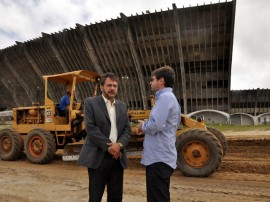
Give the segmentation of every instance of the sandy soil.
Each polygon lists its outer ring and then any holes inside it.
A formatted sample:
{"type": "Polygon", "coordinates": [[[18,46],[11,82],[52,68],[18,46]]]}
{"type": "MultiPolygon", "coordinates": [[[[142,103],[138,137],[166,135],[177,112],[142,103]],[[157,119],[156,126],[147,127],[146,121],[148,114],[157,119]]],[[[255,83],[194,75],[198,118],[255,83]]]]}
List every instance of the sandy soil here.
{"type": "MultiPolygon", "coordinates": [[[[252,132],[233,132],[224,133],[228,140],[229,144],[228,153],[225,157],[218,171],[212,175],[206,178],[192,178],[183,176],[177,169],[171,179],[171,201],[220,201],[224,202],[235,201],[270,201],[270,131],[262,132],[254,131],[252,132]]],[[[4,202],[8,201],[13,202],[67,202],[74,201],[83,202],[88,200],[88,178],[86,168],[77,166],[75,162],[63,162],[60,156],[56,156],[52,163],[45,165],[39,165],[31,164],[25,157],[17,161],[9,162],[0,160],[0,201],[4,202]]],[[[125,170],[124,185],[124,202],[141,202],[146,201],[145,178],[144,167],[141,166],[138,159],[130,159],[129,169],[125,170]]],[[[106,194],[104,194],[103,201],[106,201],[106,194]]]]}

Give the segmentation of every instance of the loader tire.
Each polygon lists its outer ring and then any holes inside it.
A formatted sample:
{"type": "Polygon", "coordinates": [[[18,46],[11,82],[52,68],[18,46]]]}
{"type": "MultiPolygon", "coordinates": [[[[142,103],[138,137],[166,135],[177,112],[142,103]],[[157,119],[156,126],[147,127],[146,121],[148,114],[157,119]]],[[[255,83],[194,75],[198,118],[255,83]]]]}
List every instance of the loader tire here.
{"type": "Polygon", "coordinates": [[[39,164],[45,164],[51,162],[55,154],[56,150],[56,145],[55,140],[53,136],[49,131],[42,129],[33,129],[28,133],[26,137],[24,146],[25,148],[25,152],[27,157],[32,163],[39,164]]]}
{"type": "Polygon", "coordinates": [[[193,129],[185,132],[177,137],[176,143],[177,155],[177,166],[185,176],[196,177],[206,177],[214,173],[218,169],[222,159],[223,154],[222,153],[222,147],[219,141],[216,136],[207,131],[198,129],[193,129]]]}
{"type": "Polygon", "coordinates": [[[23,140],[18,132],[12,129],[4,129],[0,131],[0,158],[3,160],[9,161],[13,161],[19,158],[20,157],[23,150],[23,140]]]}
{"type": "Polygon", "coordinates": [[[211,127],[207,127],[207,130],[216,136],[220,142],[222,147],[223,153],[223,158],[227,153],[228,147],[228,143],[223,133],[217,129],[211,127]]]}

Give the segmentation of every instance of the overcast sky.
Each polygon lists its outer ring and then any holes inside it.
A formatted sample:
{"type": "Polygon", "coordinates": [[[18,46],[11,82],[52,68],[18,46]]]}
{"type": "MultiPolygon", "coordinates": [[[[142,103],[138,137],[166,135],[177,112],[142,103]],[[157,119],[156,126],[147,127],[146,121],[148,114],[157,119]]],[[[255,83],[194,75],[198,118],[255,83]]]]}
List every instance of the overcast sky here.
{"type": "MultiPolygon", "coordinates": [[[[75,28],[77,22],[83,25],[117,18],[122,11],[126,16],[140,14],[148,10],[152,13],[156,11],[171,9],[174,2],[178,8],[207,4],[219,2],[215,0],[155,0],[0,0],[0,49],[14,45],[16,41],[24,42],[41,36],[41,32],[50,33],[58,32],[66,28],[75,28]]],[[[231,89],[235,90],[242,89],[270,88],[270,0],[237,0],[234,36],[231,85],[231,89]]]]}

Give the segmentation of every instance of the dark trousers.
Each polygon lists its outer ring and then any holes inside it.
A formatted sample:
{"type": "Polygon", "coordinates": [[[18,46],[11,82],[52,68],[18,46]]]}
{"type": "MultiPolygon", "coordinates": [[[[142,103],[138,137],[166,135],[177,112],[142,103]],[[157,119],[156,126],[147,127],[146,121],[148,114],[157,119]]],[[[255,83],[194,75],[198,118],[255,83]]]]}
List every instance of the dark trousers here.
{"type": "Polygon", "coordinates": [[[60,109],[58,110],[59,114],[60,117],[64,117],[68,115],[68,111],[66,110],[62,110],[60,109]]]}
{"type": "Polygon", "coordinates": [[[147,202],[169,202],[170,200],[170,190],[169,192],[170,184],[170,178],[173,173],[174,169],[170,167],[170,166],[166,164],[161,162],[157,162],[148,166],[146,166],[146,177],[147,197],[147,202]]]}
{"type": "Polygon", "coordinates": [[[121,164],[119,159],[117,160],[113,159],[111,155],[107,153],[104,158],[99,168],[98,169],[94,169],[88,168],[89,182],[89,202],[99,202],[103,199],[102,198],[105,188],[106,184],[107,186],[107,201],[110,202],[120,202],[122,201],[123,189],[123,178],[124,170],[121,164]]]}

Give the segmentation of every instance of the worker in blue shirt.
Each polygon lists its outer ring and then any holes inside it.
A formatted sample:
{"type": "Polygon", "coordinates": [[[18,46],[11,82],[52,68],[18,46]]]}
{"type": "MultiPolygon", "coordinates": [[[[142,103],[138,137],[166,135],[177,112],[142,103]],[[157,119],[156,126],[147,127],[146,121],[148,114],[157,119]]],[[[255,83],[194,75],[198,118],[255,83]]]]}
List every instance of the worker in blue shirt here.
{"type": "Polygon", "coordinates": [[[176,166],[177,157],[177,153],[175,145],[176,137],[176,132],[179,126],[181,118],[181,113],[180,106],[175,96],[172,91],[173,85],[175,81],[175,72],[170,66],[166,66],[157,69],[152,72],[150,84],[152,92],[155,92],[155,103],[151,111],[149,119],[146,121],[139,123],[136,129],[138,134],[145,134],[143,145],[143,151],[141,163],[146,166],[146,178],[147,200],[149,202],[165,202],[170,201],[170,178],[176,166]]]}
{"type": "Polygon", "coordinates": [[[70,99],[71,93],[69,90],[61,99],[59,109],[59,115],[62,116],[66,116],[67,114],[67,107],[70,103],[70,99]]]}

